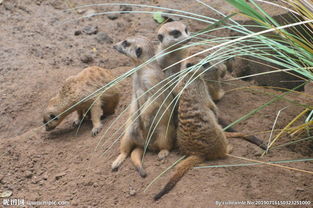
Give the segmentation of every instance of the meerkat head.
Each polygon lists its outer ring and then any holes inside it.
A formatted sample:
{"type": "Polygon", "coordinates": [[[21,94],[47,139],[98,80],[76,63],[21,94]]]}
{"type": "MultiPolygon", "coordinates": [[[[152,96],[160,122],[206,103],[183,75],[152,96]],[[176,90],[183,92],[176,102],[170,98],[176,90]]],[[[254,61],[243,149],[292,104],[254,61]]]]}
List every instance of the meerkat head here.
{"type": "Polygon", "coordinates": [[[59,125],[61,121],[65,118],[65,115],[58,115],[63,112],[59,112],[58,107],[58,105],[61,103],[57,102],[60,100],[56,97],[55,97],[50,100],[46,109],[43,115],[43,124],[45,125],[46,129],[46,131],[48,131],[52,130],[59,125]]]}
{"type": "Polygon", "coordinates": [[[117,43],[113,48],[117,50],[119,52],[129,57],[136,63],[142,63],[154,56],[154,48],[151,42],[151,41],[144,37],[138,36],[134,37],[130,37],[122,41],[117,43]]]}
{"type": "Polygon", "coordinates": [[[176,46],[178,46],[185,43],[190,40],[190,35],[189,31],[187,27],[184,23],[178,21],[174,21],[174,22],[165,23],[165,24],[161,26],[158,32],[158,36],[157,37],[161,44],[163,48],[166,48],[178,43],[178,42],[182,42],[176,46]]]}

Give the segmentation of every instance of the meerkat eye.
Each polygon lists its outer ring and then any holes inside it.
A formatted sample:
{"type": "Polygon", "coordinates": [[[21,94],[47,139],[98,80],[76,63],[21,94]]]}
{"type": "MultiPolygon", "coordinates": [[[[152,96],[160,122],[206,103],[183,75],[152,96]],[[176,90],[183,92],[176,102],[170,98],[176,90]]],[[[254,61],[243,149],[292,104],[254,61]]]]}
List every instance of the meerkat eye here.
{"type": "Polygon", "coordinates": [[[169,33],[169,34],[175,38],[177,38],[181,36],[181,32],[178,30],[174,30],[169,33]]]}
{"type": "Polygon", "coordinates": [[[129,42],[125,40],[125,41],[122,42],[122,46],[125,47],[129,47],[130,45],[130,43],[129,42]]]}
{"type": "Polygon", "coordinates": [[[163,40],[164,36],[160,34],[158,35],[158,39],[161,43],[163,40]]]}
{"type": "Polygon", "coordinates": [[[57,118],[54,114],[50,114],[49,117],[52,121],[53,118],[54,120],[58,120],[58,116],[57,118]]]}
{"type": "Polygon", "coordinates": [[[138,59],[141,55],[142,53],[142,47],[141,49],[140,47],[136,49],[136,55],[138,59]]]}
{"type": "Polygon", "coordinates": [[[185,31],[185,33],[188,34],[188,28],[186,26],[185,31]]]}
{"type": "Polygon", "coordinates": [[[191,63],[187,63],[186,66],[188,68],[193,66],[195,64],[191,63]]]}
{"type": "Polygon", "coordinates": [[[207,68],[211,66],[210,62],[208,62],[202,65],[204,66],[202,67],[207,68]]]}

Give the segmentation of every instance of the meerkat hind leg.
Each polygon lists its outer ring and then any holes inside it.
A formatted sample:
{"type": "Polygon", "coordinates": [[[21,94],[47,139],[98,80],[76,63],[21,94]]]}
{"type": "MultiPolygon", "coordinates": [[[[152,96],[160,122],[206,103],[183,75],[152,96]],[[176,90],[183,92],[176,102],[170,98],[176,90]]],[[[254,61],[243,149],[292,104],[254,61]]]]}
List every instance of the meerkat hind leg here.
{"type": "Polygon", "coordinates": [[[91,112],[91,118],[93,126],[92,132],[92,136],[96,136],[101,130],[103,126],[103,124],[101,122],[101,117],[103,112],[102,109],[100,100],[97,100],[93,105],[90,110],[91,112]]]}
{"type": "Polygon", "coordinates": [[[136,169],[139,173],[142,178],[143,176],[143,178],[147,176],[147,175],[143,167],[142,162],[143,149],[139,147],[138,147],[134,149],[131,154],[131,159],[136,169]]]}

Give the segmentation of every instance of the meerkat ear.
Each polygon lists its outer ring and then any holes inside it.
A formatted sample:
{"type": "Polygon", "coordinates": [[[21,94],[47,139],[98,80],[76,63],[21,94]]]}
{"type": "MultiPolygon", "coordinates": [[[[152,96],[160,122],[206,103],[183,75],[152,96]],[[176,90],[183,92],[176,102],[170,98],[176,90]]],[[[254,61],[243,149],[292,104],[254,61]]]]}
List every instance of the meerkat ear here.
{"type": "Polygon", "coordinates": [[[140,47],[136,49],[136,55],[138,59],[142,54],[142,47],[141,49],[140,47]]]}
{"type": "Polygon", "coordinates": [[[158,35],[158,39],[161,43],[163,40],[164,36],[160,34],[158,35]]]}

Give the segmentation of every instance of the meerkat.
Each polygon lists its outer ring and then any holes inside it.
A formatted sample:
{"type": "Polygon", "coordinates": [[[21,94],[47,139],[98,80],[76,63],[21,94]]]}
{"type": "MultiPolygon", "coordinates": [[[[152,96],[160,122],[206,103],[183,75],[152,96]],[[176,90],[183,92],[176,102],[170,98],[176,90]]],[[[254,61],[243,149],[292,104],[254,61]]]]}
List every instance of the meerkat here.
{"type": "MultiPolygon", "coordinates": [[[[183,23],[178,21],[174,21],[172,22],[168,22],[161,26],[158,32],[157,37],[160,43],[159,44],[156,53],[159,57],[157,60],[161,68],[164,69],[170,66],[172,66],[165,71],[166,78],[180,71],[182,66],[186,66],[186,60],[173,66],[172,65],[188,57],[190,52],[188,48],[179,49],[191,40],[190,33],[187,26],[183,23]],[[162,55],[172,50],[176,50],[170,53],[163,56],[162,55]]],[[[224,63],[219,63],[213,68],[203,73],[202,77],[206,84],[209,93],[211,98],[217,103],[224,96],[225,92],[222,88],[221,83],[222,78],[225,76],[229,66],[233,59],[232,59],[224,63]]],[[[261,140],[254,136],[245,136],[240,138],[244,139],[258,146],[263,149],[266,149],[266,145],[261,140]]],[[[173,88],[173,95],[176,96],[181,89],[181,84],[173,88]]],[[[223,119],[219,118],[218,120],[220,124],[224,127],[229,126],[223,119]]],[[[176,126],[177,123],[177,108],[173,115],[176,126]]],[[[238,132],[232,128],[228,128],[227,131],[230,132],[238,132]]],[[[209,65],[215,62],[209,63],[203,67],[205,68],[209,65]]]]}
{"type": "MultiPolygon", "coordinates": [[[[130,117],[130,124],[127,129],[121,140],[120,149],[120,154],[112,164],[112,171],[117,171],[120,166],[126,158],[130,155],[134,165],[141,177],[145,177],[146,173],[141,162],[143,151],[149,132],[149,130],[155,128],[155,130],[148,145],[148,149],[154,151],[159,151],[158,156],[160,160],[165,158],[173,147],[176,135],[174,124],[171,118],[171,114],[172,108],[170,104],[173,98],[172,94],[167,90],[161,93],[158,98],[155,94],[159,89],[163,85],[155,86],[164,79],[164,74],[155,60],[135,72],[132,78],[133,82],[132,100],[130,105],[130,109],[129,113],[130,117]]],[[[143,37],[138,36],[136,37],[131,37],[116,44],[114,47],[117,51],[131,58],[136,66],[144,63],[155,55],[153,46],[150,40],[143,37]]]]}
{"type": "Polygon", "coordinates": [[[179,49],[187,43],[190,39],[190,33],[186,25],[179,21],[169,22],[162,25],[158,31],[157,36],[159,43],[156,53],[159,57],[157,60],[162,70],[168,67],[165,71],[166,78],[180,71],[181,67],[184,63],[180,63],[176,64],[175,63],[180,61],[189,56],[189,51],[187,48],[179,49]],[[170,52],[172,52],[165,55],[163,54],[170,52]]]}
{"type": "MultiPolygon", "coordinates": [[[[200,71],[195,72],[189,72],[183,79],[184,86],[188,81],[188,85],[184,89],[180,97],[180,100],[178,108],[178,118],[177,141],[178,147],[181,153],[188,157],[185,159],[176,166],[174,175],[170,179],[163,189],[156,195],[154,196],[154,200],[160,199],[163,195],[168,193],[184,175],[187,171],[196,165],[208,160],[219,159],[226,158],[227,154],[231,151],[231,147],[222,128],[219,124],[217,119],[218,115],[218,109],[208,92],[206,84],[201,76],[197,78],[195,77],[199,75],[200,71]],[[189,83],[188,80],[195,78],[195,80],[189,83]]],[[[184,67],[189,69],[193,65],[189,63],[184,67]]]]}
{"type": "Polygon", "coordinates": [[[47,131],[52,130],[60,124],[65,117],[75,111],[77,113],[77,117],[72,124],[75,126],[79,125],[86,112],[90,109],[90,115],[93,125],[92,132],[92,136],[95,136],[99,133],[103,126],[101,122],[101,116],[113,114],[119,101],[119,86],[113,86],[106,90],[104,93],[100,92],[90,98],[85,100],[85,98],[101,87],[113,80],[115,78],[110,71],[106,69],[94,66],[83,69],[80,73],[79,73],[66,79],[62,87],[55,97],[51,98],[43,114],[43,122],[45,125],[47,131]],[[77,104],[78,102],[82,103],[77,104]]]}

